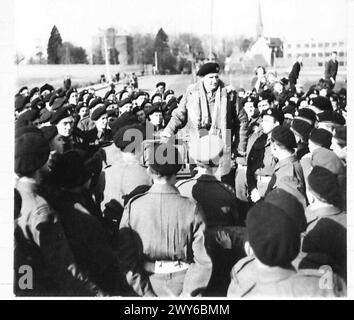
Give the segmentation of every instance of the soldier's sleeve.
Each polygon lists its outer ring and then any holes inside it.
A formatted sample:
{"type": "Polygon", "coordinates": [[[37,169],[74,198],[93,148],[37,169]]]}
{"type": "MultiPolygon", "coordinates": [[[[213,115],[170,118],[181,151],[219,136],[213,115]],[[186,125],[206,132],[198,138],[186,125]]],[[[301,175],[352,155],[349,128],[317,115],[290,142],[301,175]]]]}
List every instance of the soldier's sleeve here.
{"type": "Polygon", "coordinates": [[[183,290],[181,296],[194,296],[201,295],[206,288],[209,282],[211,276],[212,270],[212,261],[206,249],[205,244],[205,223],[203,219],[204,214],[200,206],[196,205],[194,222],[193,229],[193,238],[192,249],[194,261],[191,264],[185,276],[184,281],[183,290]]]}
{"type": "Polygon", "coordinates": [[[253,271],[253,268],[247,268],[253,262],[255,258],[251,256],[247,256],[237,262],[231,271],[231,280],[228,289],[227,293],[227,297],[242,297],[254,287],[256,282],[256,276],[253,271]]]}
{"type": "Polygon", "coordinates": [[[131,229],[130,222],[130,206],[134,198],[129,202],[125,209],[121,221],[119,229],[119,248],[118,252],[122,271],[126,276],[127,283],[134,291],[134,292],[140,296],[151,297],[156,296],[152,288],[148,277],[143,267],[143,254],[141,241],[139,235],[135,231],[131,229]]]}
{"type": "Polygon", "coordinates": [[[260,167],[259,163],[261,159],[259,159],[260,157],[257,151],[258,151],[255,147],[256,141],[254,145],[251,149],[247,159],[247,164],[246,179],[249,192],[253,190],[253,189],[257,187],[257,181],[255,175],[256,170],[260,167]]]}
{"type": "Polygon", "coordinates": [[[34,218],[30,223],[29,227],[33,236],[33,240],[39,248],[45,264],[55,280],[60,286],[62,292],[60,293],[65,295],[94,296],[105,295],[79,268],[76,263],[60,222],[50,210],[48,206],[41,206],[34,214],[34,218]]]}
{"type": "Polygon", "coordinates": [[[182,98],[179,104],[178,103],[178,108],[173,111],[172,114],[171,118],[167,126],[164,131],[171,135],[172,135],[176,134],[178,130],[182,128],[186,125],[188,117],[186,105],[187,105],[187,100],[190,93],[188,90],[187,92],[182,98]]]}

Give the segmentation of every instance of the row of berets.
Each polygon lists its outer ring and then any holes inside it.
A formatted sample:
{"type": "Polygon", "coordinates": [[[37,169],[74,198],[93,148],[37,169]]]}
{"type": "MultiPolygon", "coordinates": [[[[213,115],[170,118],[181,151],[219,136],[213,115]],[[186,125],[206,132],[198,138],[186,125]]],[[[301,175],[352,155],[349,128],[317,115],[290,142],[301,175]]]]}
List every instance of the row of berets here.
{"type": "MultiPolygon", "coordinates": [[[[337,273],[346,280],[346,215],[343,208],[343,199],[338,198],[339,183],[343,184],[346,156],[345,105],[345,91],[341,90],[335,95],[319,84],[306,92],[289,93],[282,82],[259,91],[246,92],[229,90],[229,98],[235,110],[234,144],[233,153],[237,164],[235,194],[228,186],[211,178],[209,160],[219,153],[218,147],[207,149],[203,159],[195,158],[200,173],[206,170],[209,174],[193,178],[200,192],[189,195],[198,201],[207,216],[220,212],[215,224],[221,231],[210,228],[218,240],[211,247],[212,264],[203,246],[195,248],[197,266],[171,266],[165,261],[160,261],[163,268],[181,269],[166,289],[166,279],[157,272],[146,281],[141,270],[133,270],[130,283],[140,284],[131,291],[119,271],[135,265],[139,269],[138,261],[134,262],[134,238],[116,234],[117,224],[125,231],[126,212],[121,222],[123,206],[138,193],[136,203],[142,214],[160,205],[152,198],[138,197],[146,193],[153,179],[155,194],[161,178],[173,176],[181,167],[150,167],[150,177],[134,156],[124,150],[127,144],[123,137],[128,128],[137,128],[143,132],[147,116],[151,125],[158,131],[168,124],[169,111],[178,107],[178,100],[163,91],[147,100],[147,94],[139,91],[116,94],[110,90],[104,100],[95,104],[90,92],[78,93],[71,89],[64,94],[59,92],[50,106],[45,97],[40,97],[38,104],[32,102],[39,97],[33,95],[17,110],[16,133],[15,171],[19,177],[15,195],[15,213],[18,223],[17,233],[18,265],[23,264],[23,259],[39,258],[35,269],[40,273],[38,292],[18,290],[19,294],[80,295],[86,294],[133,295],[181,295],[175,287],[179,277],[189,275],[182,295],[202,294],[193,289],[203,289],[211,276],[208,287],[202,293],[212,295],[223,295],[236,296],[245,296],[251,293],[283,296],[329,296],[345,294],[345,285],[337,273]],[[262,202],[246,190],[253,182],[242,180],[242,170],[252,168],[258,184],[271,182],[264,173],[267,158],[264,151],[269,141],[259,148],[253,148],[255,141],[263,135],[270,118],[275,126],[270,131],[269,138],[296,151],[298,160],[307,160],[309,170],[304,181],[309,192],[306,196],[304,207],[327,213],[324,217],[306,215],[307,221],[302,220],[303,209],[294,198],[301,199],[302,190],[293,189],[292,180],[267,194],[262,202]],[[38,207],[38,216],[29,225],[23,219],[26,211],[24,194],[30,194],[38,207]],[[36,227],[41,224],[54,228],[48,221],[52,207],[61,219],[51,233],[40,232],[36,227]],[[102,173],[105,173],[106,185],[110,184],[116,201],[107,201],[100,188],[102,173]],[[298,273],[288,266],[295,260],[298,266],[312,269],[311,273],[298,273]],[[228,202],[230,217],[224,218],[221,200],[228,202]],[[242,200],[251,207],[246,218],[241,213],[242,200]],[[246,251],[241,250],[245,237],[233,236],[247,232],[246,251]],[[54,111],[50,108],[59,97],[63,103],[54,111]],[[332,284],[328,286],[320,279],[325,272],[332,284]],[[39,120],[47,109],[51,114],[47,121],[39,120]],[[315,269],[319,261],[332,269],[315,269]],[[80,102],[88,103],[88,108],[80,113],[80,102]],[[306,230],[300,250],[300,232],[306,230]],[[49,174],[42,168],[47,163],[51,169],[49,174]],[[240,227],[229,233],[224,231],[233,226],[240,227]],[[172,99],[174,107],[166,107],[172,99]],[[293,219],[299,224],[294,230],[293,219]],[[110,103],[118,96],[118,102],[110,103]],[[74,266],[68,273],[68,265],[74,266]],[[246,219],[247,230],[243,227],[246,219]],[[34,126],[39,127],[43,135],[34,126]]],[[[142,226],[144,240],[155,238],[149,221],[145,219],[142,226]]],[[[188,182],[177,185],[181,194],[188,196],[188,182]]],[[[166,207],[178,208],[177,200],[169,201],[166,195],[166,207]]],[[[196,226],[196,235],[202,237],[203,223],[196,226]]],[[[194,210],[186,201],[186,214],[194,210]]]]}

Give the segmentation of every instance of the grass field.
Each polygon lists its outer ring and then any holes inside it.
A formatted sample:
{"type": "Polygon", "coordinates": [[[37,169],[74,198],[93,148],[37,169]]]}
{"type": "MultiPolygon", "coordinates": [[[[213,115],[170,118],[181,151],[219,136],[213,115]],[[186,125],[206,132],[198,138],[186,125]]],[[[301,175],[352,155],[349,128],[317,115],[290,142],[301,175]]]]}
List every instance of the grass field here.
{"type": "MultiPolygon", "coordinates": [[[[98,82],[101,74],[104,74],[106,70],[105,65],[19,65],[18,70],[17,88],[27,85],[30,88],[43,85],[46,82],[51,84],[56,88],[62,86],[65,75],[70,75],[74,86],[83,87],[92,85],[98,82]]],[[[191,75],[148,75],[143,77],[139,77],[139,88],[151,92],[155,90],[156,83],[160,81],[165,81],[168,89],[174,89],[177,95],[183,94],[187,87],[192,81],[191,75]]],[[[237,89],[242,88],[251,89],[251,81],[254,75],[252,74],[237,73],[230,75],[221,75],[221,79],[227,84],[230,84],[237,89]]],[[[304,84],[304,89],[307,90],[309,86],[317,82],[323,75],[323,70],[319,68],[313,69],[305,69],[300,72],[298,83],[304,84]]],[[[139,75],[142,67],[138,65],[128,66],[123,66],[117,65],[115,66],[110,66],[110,72],[112,75],[118,72],[122,75],[124,73],[130,73],[134,72],[139,75]]],[[[340,70],[337,79],[336,89],[345,86],[346,74],[346,70],[340,70]]],[[[289,76],[286,70],[278,70],[278,77],[280,78],[289,76]]]]}
{"type": "MultiPolygon", "coordinates": [[[[98,82],[101,74],[106,74],[106,69],[105,65],[82,65],[78,64],[76,65],[19,65],[17,69],[17,88],[20,88],[25,85],[30,87],[41,86],[46,82],[51,84],[56,88],[62,86],[64,78],[68,75],[72,78],[72,85],[76,85],[80,87],[93,84],[98,82]]],[[[140,75],[141,65],[122,66],[118,65],[112,65],[110,68],[110,74],[113,75],[119,72],[122,78],[123,72],[130,73],[134,72],[140,75]]]]}

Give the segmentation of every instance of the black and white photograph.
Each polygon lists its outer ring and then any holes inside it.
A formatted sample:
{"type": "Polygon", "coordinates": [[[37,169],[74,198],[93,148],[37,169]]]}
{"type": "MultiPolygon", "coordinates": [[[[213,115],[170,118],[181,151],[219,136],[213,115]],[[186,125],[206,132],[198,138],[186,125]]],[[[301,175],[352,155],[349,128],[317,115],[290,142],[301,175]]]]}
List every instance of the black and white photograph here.
{"type": "MultiPolygon", "coordinates": [[[[8,299],[123,299],[127,305],[120,314],[157,316],[166,310],[142,309],[133,305],[134,300],[199,300],[218,299],[222,302],[247,299],[348,299],[353,285],[350,281],[350,223],[347,219],[351,182],[347,146],[347,124],[350,120],[350,71],[350,9],[354,8],[353,0],[322,1],[316,0],[46,0],[7,0],[12,14],[0,23],[12,25],[3,47],[11,62],[3,68],[1,86],[11,94],[2,107],[9,115],[5,132],[8,142],[9,173],[1,176],[9,199],[2,209],[10,214],[0,222],[7,231],[0,236],[0,252],[8,254],[11,270],[0,275],[0,288],[6,289],[8,299]]],[[[220,306],[193,309],[200,314],[229,312],[229,307],[220,306]]]]}

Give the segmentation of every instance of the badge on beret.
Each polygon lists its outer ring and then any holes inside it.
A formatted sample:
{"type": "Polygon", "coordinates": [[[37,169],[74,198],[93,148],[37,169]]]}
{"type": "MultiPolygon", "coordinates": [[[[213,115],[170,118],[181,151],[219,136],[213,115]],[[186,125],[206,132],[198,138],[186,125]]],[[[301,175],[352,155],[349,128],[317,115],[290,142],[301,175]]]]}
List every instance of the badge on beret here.
{"type": "Polygon", "coordinates": [[[268,109],[267,113],[268,115],[272,115],[272,110],[270,109],[268,109]]]}
{"type": "Polygon", "coordinates": [[[295,111],[295,116],[298,116],[299,114],[299,112],[297,111],[295,111]]]}

